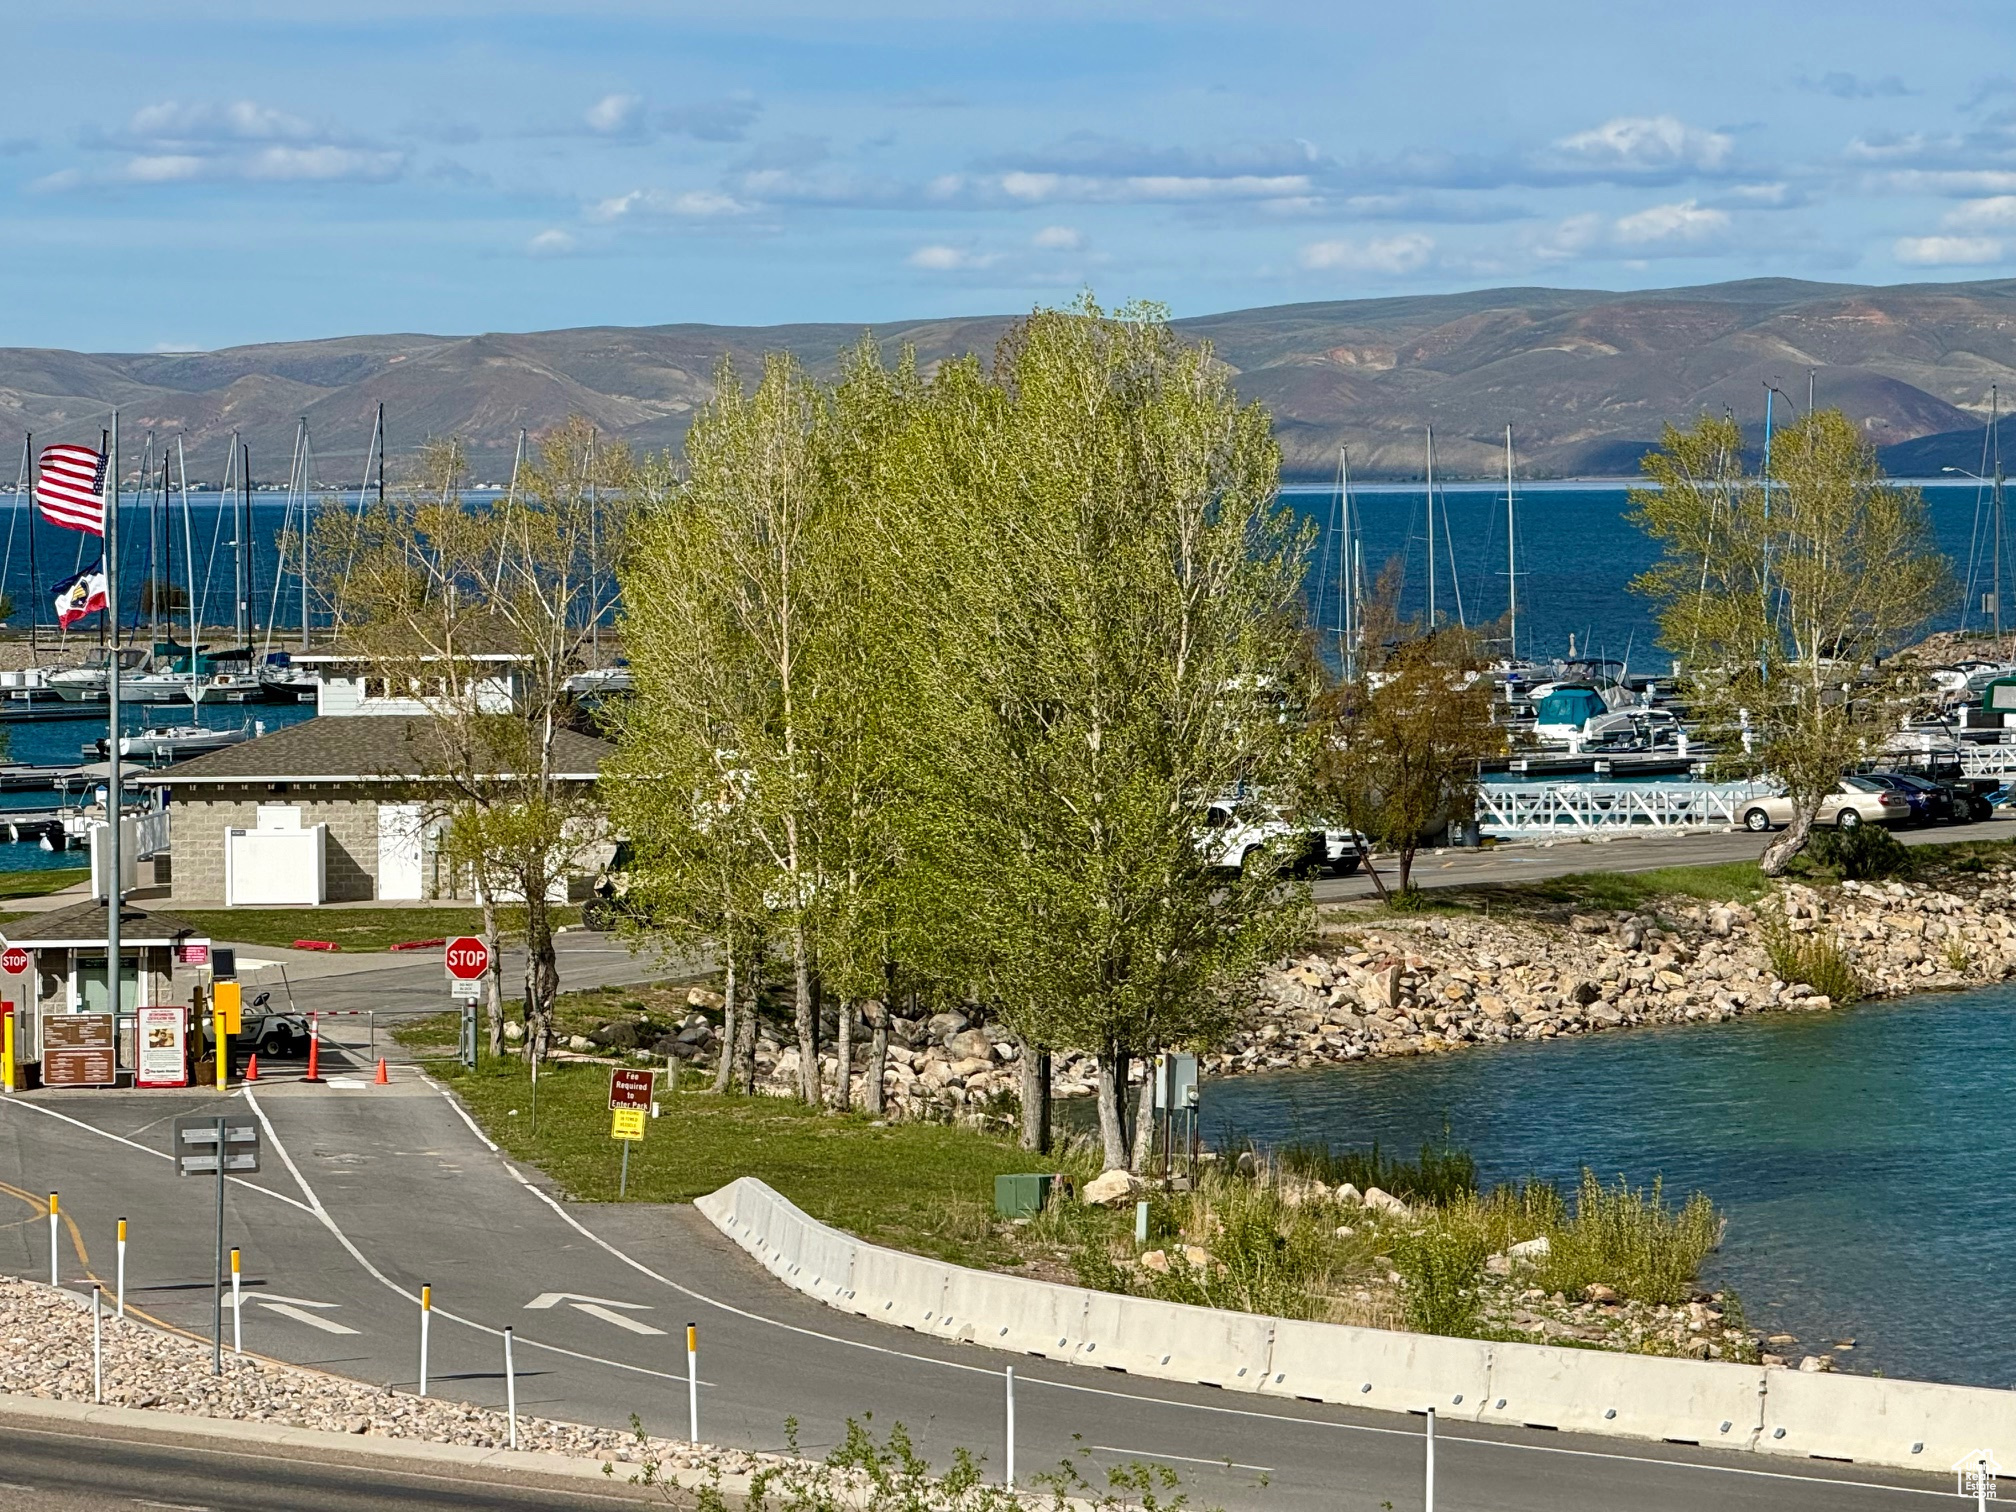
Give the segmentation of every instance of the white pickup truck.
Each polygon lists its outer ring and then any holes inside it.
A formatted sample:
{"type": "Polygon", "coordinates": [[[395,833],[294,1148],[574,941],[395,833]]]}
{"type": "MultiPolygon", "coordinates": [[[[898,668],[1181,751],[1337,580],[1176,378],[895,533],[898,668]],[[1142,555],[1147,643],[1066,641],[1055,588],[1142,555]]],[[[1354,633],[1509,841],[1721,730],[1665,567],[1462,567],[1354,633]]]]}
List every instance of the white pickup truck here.
{"type": "Polygon", "coordinates": [[[1335,875],[1349,875],[1359,867],[1359,850],[1352,832],[1296,826],[1271,809],[1260,819],[1241,818],[1231,805],[1212,804],[1207,813],[1205,833],[1199,837],[1198,846],[1208,863],[1224,870],[1243,873],[1252,860],[1271,852],[1288,854],[1290,873],[1301,877],[1320,871],[1335,875]]]}

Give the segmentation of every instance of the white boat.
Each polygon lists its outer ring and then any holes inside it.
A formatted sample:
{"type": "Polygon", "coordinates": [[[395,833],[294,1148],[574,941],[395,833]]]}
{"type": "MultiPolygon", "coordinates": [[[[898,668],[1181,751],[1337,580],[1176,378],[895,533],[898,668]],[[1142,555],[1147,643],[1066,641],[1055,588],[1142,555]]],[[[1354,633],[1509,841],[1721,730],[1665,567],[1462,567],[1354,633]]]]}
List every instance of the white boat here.
{"type": "MultiPolygon", "coordinates": [[[[104,702],[107,697],[107,654],[100,650],[87,663],[47,673],[45,684],[65,702],[104,702]]],[[[144,650],[130,646],[117,651],[121,673],[122,696],[147,659],[144,650]]]]}
{"type": "Polygon", "coordinates": [[[248,672],[231,671],[214,673],[189,681],[184,691],[191,703],[242,703],[263,700],[267,693],[261,676],[248,672]]]}
{"type": "Polygon", "coordinates": [[[141,704],[163,704],[184,702],[190,697],[189,691],[195,680],[190,673],[167,671],[121,673],[120,690],[122,702],[141,704]]]}
{"type": "MultiPolygon", "coordinates": [[[[120,739],[119,748],[121,756],[160,762],[179,761],[225,748],[253,738],[254,730],[217,730],[195,725],[152,728],[120,739]]],[[[99,745],[102,752],[105,743],[101,740],[99,745]]]]}

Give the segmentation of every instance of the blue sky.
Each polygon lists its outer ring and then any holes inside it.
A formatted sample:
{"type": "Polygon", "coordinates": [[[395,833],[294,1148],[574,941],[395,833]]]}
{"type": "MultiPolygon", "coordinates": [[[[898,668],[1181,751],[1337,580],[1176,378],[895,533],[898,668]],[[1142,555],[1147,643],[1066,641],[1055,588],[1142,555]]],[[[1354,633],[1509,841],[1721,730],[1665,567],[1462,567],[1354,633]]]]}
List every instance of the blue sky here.
{"type": "Polygon", "coordinates": [[[1027,309],[1093,286],[1103,299],[1154,298],[1185,314],[1278,303],[1520,284],[1628,289],[1764,275],[1876,283],[2016,276],[2016,26],[1999,2],[1777,6],[1727,3],[1277,3],[844,4],[593,0],[290,0],[283,4],[3,0],[10,67],[0,106],[0,343],[108,350],[191,348],[362,332],[515,330],[602,323],[860,321],[1027,309]]]}

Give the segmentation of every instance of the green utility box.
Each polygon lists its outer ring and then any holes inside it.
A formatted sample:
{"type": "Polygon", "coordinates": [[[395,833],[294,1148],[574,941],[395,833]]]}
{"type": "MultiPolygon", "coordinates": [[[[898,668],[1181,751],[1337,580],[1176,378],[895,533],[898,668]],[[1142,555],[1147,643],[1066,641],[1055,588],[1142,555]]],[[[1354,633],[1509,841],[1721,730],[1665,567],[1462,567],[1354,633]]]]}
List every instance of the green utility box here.
{"type": "Polygon", "coordinates": [[[997,1215],[1008,1218],[1033,1217],[1045,1207],[1050,1197],[1055,1176],[1045,1173],[1000,1175],[995,1178],[994,1195],[997,1215]]]}

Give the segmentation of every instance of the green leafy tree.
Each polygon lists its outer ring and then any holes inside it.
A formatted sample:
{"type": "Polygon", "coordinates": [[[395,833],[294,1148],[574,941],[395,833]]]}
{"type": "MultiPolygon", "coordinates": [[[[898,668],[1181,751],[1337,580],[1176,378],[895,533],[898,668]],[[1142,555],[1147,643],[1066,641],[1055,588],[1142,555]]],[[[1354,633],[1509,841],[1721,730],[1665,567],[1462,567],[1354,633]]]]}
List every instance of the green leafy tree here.
{"type": "Polygon", "coordinates": [[[1652,488],[1633,491],[1634,518],[1663,548],[1662,558],[1632,585],[1657,603],[1663,644],[1682,660],[1686,697],[1709,737],[1723,744],[1725,772],[1768,776],[1783,784],[1793,808],[1792,822],[1763,852],[1764,873],[1777,876],[1804,846],[1822,803],[1853,765],[1875,754],[1908,706],[1911,688],[1903,670],[1885,663],[1951,596],[1950,562],[1936,549],[1921,494],[1885,480],[1869,443],[1844,414],[1830,409],[1809,414],[1776,435],[1768,478],[1744,473],[1741,432],[1732,419],[1704,417],[1686,431],[1668,426],[1661,447],[1640,464],[1652,488]]]}
{"type": "Polygon", "coordinates": [[[1098,1054],[1101,1140],[1108,1165],[1126,1165],[1131,1137],[1124,1100],[1134,1056],[1222,1034],[1241,985],[1307,929],[1306,900],[1265,864],[1228,880],[1201,842],[1214,801],[1253,819],[1292,797],[1302,764],[1296,621],[1307,540],[1275,498],[1279,458],[1263,410],[1240,403],[1208,348],[1181,343],[1157,310],[1139,306],[1110,316],[1090,303],[1036,314],[1005,337],[990,370],[974,359],[946,365],[933,379],[882,482],[883,558],[903,587],[884,596],[905,707],[889,724],[902,748],[902,890],[913,934],[932,937],[939,979],[971,983],[1017,1033],[1025,1060],[1070,1045],[1098,1054]]]}
{"type": "MultiPolygon", "coordinates": [[[[1481,762],[1503,754],[1508,747],[1507,729],[1494,720],[1485,642],[1479,632],[1450,624],[1428,629],[1398,615],[1398,571],[1388,569],[1366,609],[1366,632],[1348,677],[1326,692],[1317,707],[1318,748],[1313,803],[1318,811],[1342,819],[1361,839],[1396,853],[1399,898],[1412,896],[1412,866],[1419,847],[1435,834],[1475,818],[1481,762]]],[[[1367,853],[1364,863],[1382,899],[1394,901],[1367,853]]]]}

